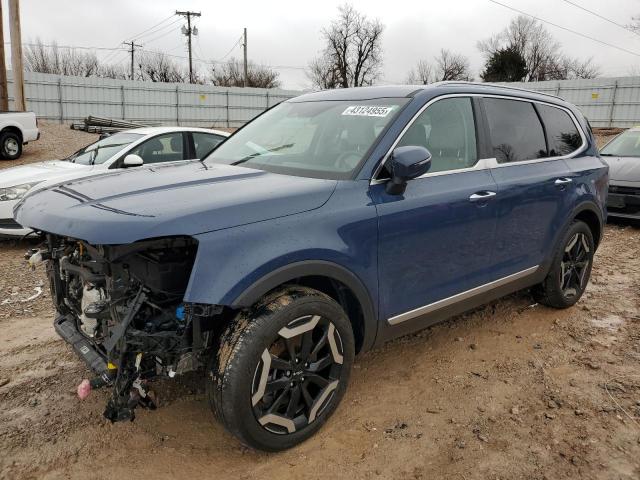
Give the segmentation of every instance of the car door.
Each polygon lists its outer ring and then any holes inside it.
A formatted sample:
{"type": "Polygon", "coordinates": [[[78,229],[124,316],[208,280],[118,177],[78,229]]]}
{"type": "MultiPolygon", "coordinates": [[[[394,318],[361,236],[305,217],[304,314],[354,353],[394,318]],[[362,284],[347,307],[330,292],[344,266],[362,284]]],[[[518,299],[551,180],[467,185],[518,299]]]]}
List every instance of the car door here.
{"type": "MultiPolygon", "coordinates": [[[[572,174],[563,158],[568,147],[551,132],[547,133],[541,120],[541,114],[547,115],[547,107],[525,100],[485,97],[483,104],[492,145],[498,166],[491,170],[499,189],[496,201],[498,218],[496,234],[495,262],[497,270],[501,276],[509,275],[533,269],[542,264],[549,253],[557,231],[563,224],[570,208],[571,191],[573,187],[572,174]]],[[[575,130],[579,144],[583,140],[575,130]]],[[[573,139],[566,139],[569,143],[577,141],[573,139]]]]}
{"type": "Polygon", "coordinates": [[[371,188],[371,195],[376,205],[379,220],[379,291],[381,315],[392,325],[403,324],[402,330],[407,331],[424,326],[426,320],[422,314],[435,309],[433,304],[489,282],[493,279],[491,264],[496,220],[495,197],[497,187],[484,160],[479,160],[477,130],[472,99],[468,97],[444,97],[427,106],[401,137],[396,146],[416,145],[425,146],[432,154],[430,172],[409,182],[404,195],[390,195],[385,190],[385,185],[379,179],[371,188]]]}
{"type": "Polygon", "coordinates": [[[185,160],[189,159],[187,138],[184,132],[172,132],[155,136],[143,142],[127,153],[140,156],[143,160],[145,165],[150,164],[173,162],[185,160]]]}

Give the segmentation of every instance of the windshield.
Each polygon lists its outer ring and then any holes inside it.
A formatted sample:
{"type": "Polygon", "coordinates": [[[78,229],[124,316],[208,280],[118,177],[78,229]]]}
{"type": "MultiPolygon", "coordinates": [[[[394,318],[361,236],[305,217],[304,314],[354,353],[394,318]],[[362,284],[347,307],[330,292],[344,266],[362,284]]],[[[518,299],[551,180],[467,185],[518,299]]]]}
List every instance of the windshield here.
{"type": "Polygon", "coordinates": [[[81,149],[65,159],[67,161],[84,165],[95,165],[104,163],[123,148],[145,136],[141,134],[131,133],[117,133],[100,140],[81,149]]]}
{"type": "Polygon", "coordinates": [[[600,154],[606,156],[636,157],[640,157],[640,131],[636,130],[628,130],[615,138],[604,147],[601,149],[600,154]]]}
{"type": "Polygon", "coordinates": [[[238,165],[279,173],[329,179],[350,179],[372,145],[409,99],[402,98],[356,101],[285,102],[275,107],[257,118],[224,142],[206,158],[204,162],[238,165]]]}

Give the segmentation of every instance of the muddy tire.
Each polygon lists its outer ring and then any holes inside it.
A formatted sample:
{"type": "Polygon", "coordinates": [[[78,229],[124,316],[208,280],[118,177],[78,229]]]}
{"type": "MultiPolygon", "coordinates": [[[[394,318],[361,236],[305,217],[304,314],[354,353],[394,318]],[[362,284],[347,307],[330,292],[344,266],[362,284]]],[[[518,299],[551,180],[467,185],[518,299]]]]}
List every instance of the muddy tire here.
{"type": "Polygon", "coordinates": [[[7,160],[14,160],[20,157],[22,153],[22,139],[19,134],[12,132],[2,132],[0,135],[0,158],[7,160]]]}
{"type": "Polygon", "coordinates": [[[340,305],[323,293],[306,287],[289,286],[266,297],[249,311],[238,315],[221,334],[218,347],[211,360],[206,382],[207,394],[211,408],[220,422],[245,445],[265,451],[280,451],[293,447],[313,435],[327,420],[335,410],[346,390],[355,353],[354,338],[350,322],[340,305]]]}
{"type": "Polygon", "coordinates": [[[544,281],[532,290],[536,301],[544,305],[560,309],[567,308],[575,304],[583,294],[590,276],[595,248],[592,232],[585,222],[575,220],[566,231],[554,255],[550,271],[544,281]]]}

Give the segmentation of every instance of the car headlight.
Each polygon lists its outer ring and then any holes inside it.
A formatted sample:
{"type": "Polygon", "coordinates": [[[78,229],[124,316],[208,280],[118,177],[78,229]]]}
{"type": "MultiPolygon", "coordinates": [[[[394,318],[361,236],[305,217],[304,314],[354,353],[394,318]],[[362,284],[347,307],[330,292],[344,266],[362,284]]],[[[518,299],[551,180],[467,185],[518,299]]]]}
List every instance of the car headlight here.
{"type": "Polygon", "coordinates": [[[21,199],[29,190],[40,182],[33,182],[4,188],[0,188],[0,202],[5,201],[12,201],[21,199]]]}

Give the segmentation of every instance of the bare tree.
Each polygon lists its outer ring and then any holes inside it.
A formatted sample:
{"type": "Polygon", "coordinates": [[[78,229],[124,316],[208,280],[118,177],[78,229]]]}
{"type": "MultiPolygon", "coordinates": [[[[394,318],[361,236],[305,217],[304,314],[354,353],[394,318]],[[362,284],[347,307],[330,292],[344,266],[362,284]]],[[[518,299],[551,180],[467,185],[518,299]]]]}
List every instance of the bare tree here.
{"type": "Polygon", "coordinates": [[[144,52],[139,59],[139,66],[141,78],[144,81],[158,82],[179,83],[185,82],[189,76],[185,69],[179,66],[164,53],[156,52],[144,52]]]}
{"type": "MultiPolygon", "coordinates": [[[[211,80],[213,84],[217,86],[234,87],[242,87],[244,84],[244,71],[242,62],[234,58],[223,64],[213,67],[211,73],[211,80]]],[[[248,82],[247,87],[266,88],[276,88],[280,86],[279,73],[272,69],[266,66],[257,65],[249,61],[247,72],[248,82]]]]}
{"type": "Polygon", "coordinates": [[[511,20],[510,24],[500,33],[477,43],[478,48],[488,59],[494,56],[501,50],[513,48],[525,59],[527,74],[524,81],[539,81],[551,79],[582,78],[592,78],[599,73],[598,67],[592,64],[592,60],[581,60],[572,58],[562,54],[560,45],[537,19],[521,15],[511,20]]]}
{"type": "Polygon", "coordinates": [[[37,39],[35,43],[28,44],[25,49],[24,53],[25,61],[25,68],[29,71],[62,75],[88,77],[98,75],[99,60],[94,52],[79,52],[73,49],[59,48],[55,42],[50,46],[44,45],[40,39],[37,39]]]}
{"type": "Polygon", "coordinates": [[[543,69],[545,79],[554,80],[577,79],[589,79],[596,78],[600,72],[599,66],[593,65],[591,57],[583,61],[569,57],[561,56],[553,62],[545,65],[543,69]]]}
{"type": "Polygon", "coordinates": [[[340,74],[330,60],[322,56],[314,59],[310,62],[306,73],[308,78],[312,81],[314,87],[322,89],[332,89],[340,87],[340,74]]]}
{"type": "Polygon", "coordinates": [[[344,88],[371,85],[380,75],[380,70],[382,63],[382,51],[381,42],[384,26],[377,20],[371,20],[354,9],[353,5],[345,4],[339,7],[339,17],[332,22],[329,28],[322,31],[326,46],[320,57],[310,63],[307,75],[316,88],[332,88],[339,87],[344,88]]]}
{"type": "Polygon", "coordinates": [[[96,76],[103,78],[115,79],[119,79],[124,80],[129,79],[130,75],[130,71],[126,65],[122,64],[107,64],[98,66],[98,71],[96,76]]]}
{"type": "Polygon", "coordinates": [[[471,81],[472,77],[470,73],[469,61],[468,58],[461,54],[453,53],[446,49],[442,49],[438,57],[435,59],[437,67],[436,72],[436,78],[440,81],[447,81],[456,80],[471,81]]]}
{"type": "Polygon", "coordinates": [[[424,60],[419,60],[414,69],[411,70],[407,76],[406,84],[415,85],[421,84],[424,85],[435,82],[435,73],[432,65],[428,61],[424,60]]]}

